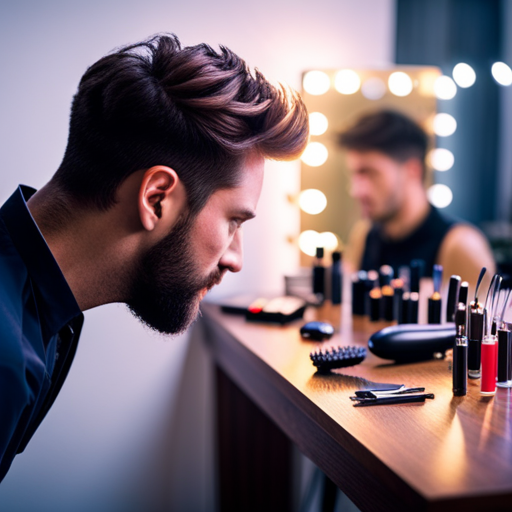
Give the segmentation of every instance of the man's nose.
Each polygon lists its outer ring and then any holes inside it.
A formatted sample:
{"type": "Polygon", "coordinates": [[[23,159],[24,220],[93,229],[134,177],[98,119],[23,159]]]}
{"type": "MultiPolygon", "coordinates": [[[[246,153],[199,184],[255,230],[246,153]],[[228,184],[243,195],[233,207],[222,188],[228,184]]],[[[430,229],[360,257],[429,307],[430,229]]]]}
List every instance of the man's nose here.
{"type": "Polygon", "coordinates": [[[238,229],[235,234],[229,246],[225,252],[222,256],[219,262],[220,266],[227,269],[232,272],[238,272],[242,269],[243,263],[243,241],[242,230],[238,229]]]}

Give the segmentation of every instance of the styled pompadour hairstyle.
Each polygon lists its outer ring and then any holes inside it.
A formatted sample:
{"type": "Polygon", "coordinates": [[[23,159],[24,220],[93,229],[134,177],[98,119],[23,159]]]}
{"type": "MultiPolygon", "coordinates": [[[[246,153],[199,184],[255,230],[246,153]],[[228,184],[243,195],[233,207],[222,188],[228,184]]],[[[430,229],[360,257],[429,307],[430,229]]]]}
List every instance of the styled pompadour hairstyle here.
{"type": "Polygon", "coordinates": [[[428,137],[424,130],[410,118],[398,112],[390,110],[382,110],[363,115],[349,128],[339,135],[339,142],[341,146],[348,149],[362,152],[369,151],[378,151],[401,163],[411,158],[419,158],[425,170],[424,162],[428,143],[428,137]]]}
{"type": "Polygon", "coordinates": [[[169,166],[177,172],[185,187],[190,213],[197,213],[215,190],[236,186],[241,166],[248,154],[255,152],[269,159],[290,160],[298,157],[306,146],[309,134],[307,111],[298,93],[282,85],[272,86],[258,70],[252,73],[244,61],[229,49],[221,46],[219,52],[204,44],[182,48],[177,36],[163,34],[117,50],[96,62],[83,75],[72,105],[68,143],[62,163],[52,179],[53,183],[73,201],[84,205],[107,209],[114,204],[116,190],[123,180],[136,171],[159,165],[169,166]]]}

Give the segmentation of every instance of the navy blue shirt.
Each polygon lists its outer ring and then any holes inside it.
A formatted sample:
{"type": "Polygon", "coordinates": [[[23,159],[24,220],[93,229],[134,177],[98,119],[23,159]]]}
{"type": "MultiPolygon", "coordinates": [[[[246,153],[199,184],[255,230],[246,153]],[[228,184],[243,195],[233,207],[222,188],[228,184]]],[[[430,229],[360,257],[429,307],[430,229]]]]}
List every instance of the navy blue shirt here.
{"type": "Polygon", "coordinates": [[[51,406],[68,372],[75,353],[83,321],[83,315],[58,265],[28,209],[26,202],[36,191],[31,188],[21,185],[0,209],[0,481],[4,478],[16,454],[23,450],[51,406]]]}

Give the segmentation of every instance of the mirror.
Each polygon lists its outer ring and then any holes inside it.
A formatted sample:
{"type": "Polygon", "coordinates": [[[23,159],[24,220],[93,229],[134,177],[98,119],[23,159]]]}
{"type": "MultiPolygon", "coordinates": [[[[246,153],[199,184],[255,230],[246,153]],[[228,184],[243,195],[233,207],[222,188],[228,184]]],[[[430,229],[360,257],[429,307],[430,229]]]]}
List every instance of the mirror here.
{"type": "MultiPolygon", "coordinates": [[[[433,89],[440,84],[436,81],[441,74],[439,69],[434,67],[404,66],[385,70],[358,69],[328,70],[315,70],[304,73],[302,96],[310,114],[311,140],[301,159],[301,193],[297,201],[301,209],[300,215],[301,231],[299,242],[301,250],[301,266],[310,267],[316,246],[324,246],[328,250],[334,250],[336,245],[346,243],[352,226],[360,216],[358,204],[349,196],[350,183],[343,150],[337,144],[338,134],[357,120],[362,114],[383,109],[393,109],[404,113],[420,124],[431,137],[431,147],[434,147],[434,119],[436,112],[436,96],[433,89]]],[[[432,182],[432,173],[427,171],[427,181],[432,182]]],[[[427,158],[427,167],[432,167],[427,158]]]]}

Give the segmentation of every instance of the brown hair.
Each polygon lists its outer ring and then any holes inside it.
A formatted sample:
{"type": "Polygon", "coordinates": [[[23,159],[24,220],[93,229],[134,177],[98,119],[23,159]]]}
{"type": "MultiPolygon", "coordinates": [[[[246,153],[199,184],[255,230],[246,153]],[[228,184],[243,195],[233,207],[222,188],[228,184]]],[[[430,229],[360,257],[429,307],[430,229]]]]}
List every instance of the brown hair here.
{"type": "Polygon", "coordinates": [[[205,44],[182,48],[175,35],[157,35],[145,41],[119,49],[94,63],[82,77],[72,105],[68,143],[63,160],[52,181],[76,202],[106,209],[114,204],[116,188],[131,173],[157,165],[167,165],[177,172],[187,191],[189,207],[192,213],[199,211],[215,190],[236,185],[240,168],[249,152],[257,152],[267,158],[282,160],[295,159],[304,150],[309,135],[306,109],[298,93],[282,85],[272,86],[257,69],[253,74],[244,61],[224,46],[217,52],[205,44]]]}
{"type": "Polygon", "coordinates": [[[365,114],[361,117],[348,129],[339,135],[339,142],[341,146],[348,149],[362,152],[369,151],[378,151],[399,162],[404,162],[411,158],[417,158],[422,164],[425,175],[425,157],[428,144],[428,137],[423,129],[411,119],[400,113],[389,109],[365,114]]]}

